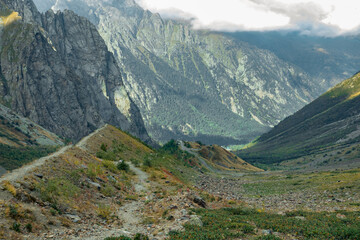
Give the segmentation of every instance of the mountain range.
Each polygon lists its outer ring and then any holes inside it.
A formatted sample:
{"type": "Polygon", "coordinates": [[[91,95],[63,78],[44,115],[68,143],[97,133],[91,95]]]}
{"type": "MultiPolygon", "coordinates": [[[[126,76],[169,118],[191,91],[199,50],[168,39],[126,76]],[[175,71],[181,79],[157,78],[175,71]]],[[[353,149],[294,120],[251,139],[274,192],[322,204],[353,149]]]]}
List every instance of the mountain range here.
{"type": "Polygon", "coordinates": [[[190,141],[199,140],[207,144],[216,143],[222,145],[245,144],[269,130],[283,119],[307,104],[340,80],[352,73],[360,60],[357,56],[358,37],[347,37],[332,39],[306,36],[295,33],[223,33],[192,29],[191,25],[185,21],[164,19],[160,15],[143,9],[132,0],[120,1],[79,0],[75,1],[34,1],[43,13],[38,12],[32,1],[3,1],[2,3],[1,62],[1,103],[57,134],[76,141],[106,123],[115,125],[152,144],[149,135],[157,142],[164,143],[172,138],[190,141]],[[345,43],[341,50],[335,50],[340,43],[345,43]],[[300,60],[308,58],[315,59],[314,62],[300,60]]]}

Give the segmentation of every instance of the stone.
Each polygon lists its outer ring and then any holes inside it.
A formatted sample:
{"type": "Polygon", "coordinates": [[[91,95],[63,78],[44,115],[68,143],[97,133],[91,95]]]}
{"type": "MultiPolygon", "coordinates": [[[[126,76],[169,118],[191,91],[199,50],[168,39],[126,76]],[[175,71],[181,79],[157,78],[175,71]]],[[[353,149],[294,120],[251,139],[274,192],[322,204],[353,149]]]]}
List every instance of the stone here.
{"type": "Polygon", "coordinates": [[[188,223],[191,225],[193,225],[201,227],[203,226],[203,223],[200,218],[196,215],[192,215],[191,214],[190,219],[188,223]]]}
{"type": "Polygon", "coordinates": [[[266,230],[262,230],[262,234],[265,235],[271,235],[272,234],[272,230],[268,230],[270,229],[266,230]]]}
{"type": "Polygon", "coordinates": [[[91,185],[95,187],[99,190],[101,190],[101,185],[98,183],[93,182],[89,179],[87,179],[87,182],[91,185]]]}
{"type": "Polygon", "coordinates": [[[347,217],[345,215],[338,213],[336,216],[337,218],[342,219],[346,219],[347,217]]]}
{"type": "Polygon", "coordinates": [[[171,205],[170,204],[169,209],[178,209],[178,206],[174,205],[171,205]]]}
{"type": "Polygon", "coordinates": [[[200,206],[204,208],[208,207],[207,206],[206,202],[200,197],[198,196],[194,196],[193,201],[200,206]]]}
{"type": "Polygon", "coordinates": [[[68,214],[63,215],[71,220],[71,221],[75,223],[79,223],[81,220],[81,219],[78,215],[68,214]]]}
{"type": "Polygon", "coordinates": [[[43,179],[43,175],[42,174],[34,173],[34,176],[39,177],[37,178],[43,179]]]}
{"type": "Polygon", "coordinates": [[[188,214],[188,211],[186,209],[182,209],[180,212],[182,216],[183,215],[184,216],[188,214]]]}
{"type": "Polygon", "coordinates": [[[302,216],[295,216],[295,220],[296,219],[304,221],[306,220],[306,218],[302,216]]]}

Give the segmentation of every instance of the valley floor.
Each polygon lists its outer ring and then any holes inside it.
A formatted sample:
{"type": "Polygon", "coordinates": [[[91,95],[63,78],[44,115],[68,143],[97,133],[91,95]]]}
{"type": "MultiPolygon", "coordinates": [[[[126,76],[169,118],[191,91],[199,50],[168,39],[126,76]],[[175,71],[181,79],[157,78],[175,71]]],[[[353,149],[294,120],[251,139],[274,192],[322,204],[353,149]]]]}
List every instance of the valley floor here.
{"type": "Polygon", "coordinates": [[[192,166],[168,154],[154,151],[126,134],[111,126],[106,126],[74,146],[69,146],[50,156],[36,161],[4,176],[2,180],[0,194],[0,239],[105,239],[109,240],[130,239],[163,239],[195,239],[200,240],[221,239],[360,239],[360,169],[307,173],[273,172],[243,173],[239,174],[207,170],[198,166],[192,166]],[[128,165],[121,165],[123,161],[128,165]]]}
{"type": "Polygon", "coordinates": [[[198,177],[196,186],[200,189],[229,200],[234,199],[242,201],[250,206],[261,209],[274,212],[282,212],[299,210],[314,211],[335,211],[339,210],[356,211],[360,211],[360,169],[355,170],[309,173],[264,172],[257,174],[247,174],[241,177],[232,177],[208,175],[202,175],[198,177]]]}

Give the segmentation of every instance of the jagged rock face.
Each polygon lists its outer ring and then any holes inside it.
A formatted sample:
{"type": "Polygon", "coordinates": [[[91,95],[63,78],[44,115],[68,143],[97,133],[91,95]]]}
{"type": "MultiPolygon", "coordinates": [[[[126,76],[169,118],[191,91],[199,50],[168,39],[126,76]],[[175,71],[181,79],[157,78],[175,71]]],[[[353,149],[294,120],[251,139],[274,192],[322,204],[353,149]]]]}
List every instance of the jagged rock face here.
{"type": "Polygon", "coordinates": [[[41,15],[38,11],[33,1],[31,0],[21,0],[23,1],[17,0],[1,0],[1,4],[3,4],[6,8],[14,10],[19,13],[23,20],[28,23],[40,23],[41,15]]]}
{"type": "Polygon", "coordinates": [[[298,68],[282,61],[270,52],[258,49],[247,44],[231,40],[223,35],[204,31],[194,31],[188,24],[169,20],[164,20],[158,15],[142,9],[133,0],[119,1],[111,1],[87,0],[71,1],[57,0],[53,7],[54,10],[68,8],[89,19],[95,24],[110,50],[114,53],[125,76],[124,83],[131,97],[140,109],[148,131],[156,140],[165,141],[171,138],[181,138],[189,140],[198,139],[208,143],[228,144],[236,141],[245,142],[259,135],[308,102],[321,92],[305,73],[298,68]]]}
{"type": "MultiPolygon", "coordinates": [[[[114,57],[108,50],[104,42],[93,25],[86,19],[78,16],[70,11],[55,14],[50,11],[42,15],[35,11],[31,16],[41,16],[34,19],[25,18],[2,28],[1,39],[2,102],[18,112],[55,133],[72,139],[77,140],[106,123],[116,125],[144,140],[150,142],[139,112],[137,108],[124,90],[121,74],[114,57]]],[[[33,9],[22,6],[23,1],[18,0],[9,5],[22,16],[31,15],[21,12],[25,9],[33,9]]],[[[23,3],[28,7],[28,2],[23,3]]]]}

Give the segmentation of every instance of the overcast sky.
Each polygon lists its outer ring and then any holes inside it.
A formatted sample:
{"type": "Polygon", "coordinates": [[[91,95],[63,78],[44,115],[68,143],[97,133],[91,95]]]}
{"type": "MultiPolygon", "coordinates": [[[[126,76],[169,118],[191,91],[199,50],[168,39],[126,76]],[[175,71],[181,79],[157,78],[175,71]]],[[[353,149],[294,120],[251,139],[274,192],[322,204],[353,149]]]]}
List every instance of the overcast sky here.
{"type": "Polygon", "coordinates": [[[158,12],[165,18],[184,18],[190,20],[195,28],[199,29],[204,28],[223,31],[252,30],[272,30],[287,29],[298,30],[308,34],[331,36],[358,32],[360,24],[360,0],[313,0],[309,1],[301,0],[136,0],[141,6],[154,12],[158,12]]]}

